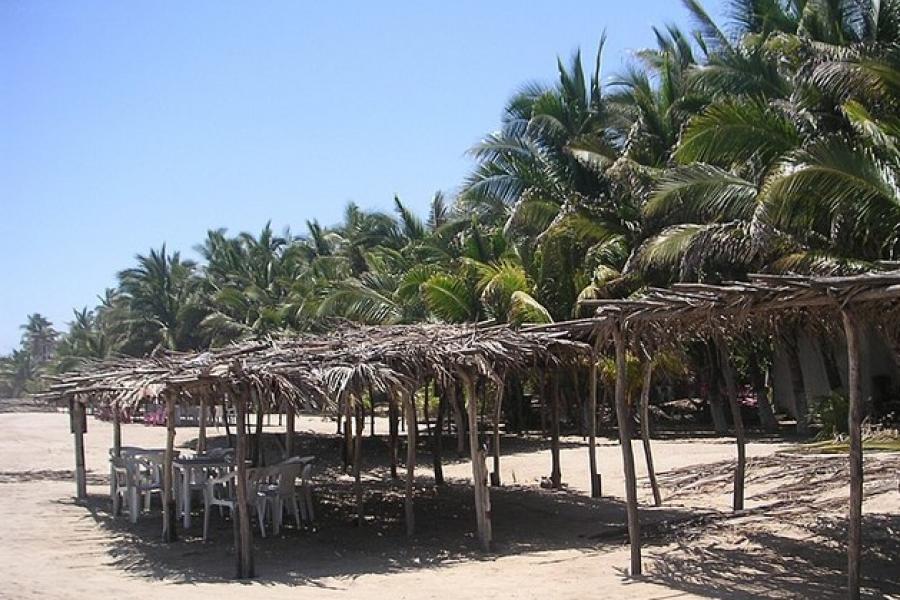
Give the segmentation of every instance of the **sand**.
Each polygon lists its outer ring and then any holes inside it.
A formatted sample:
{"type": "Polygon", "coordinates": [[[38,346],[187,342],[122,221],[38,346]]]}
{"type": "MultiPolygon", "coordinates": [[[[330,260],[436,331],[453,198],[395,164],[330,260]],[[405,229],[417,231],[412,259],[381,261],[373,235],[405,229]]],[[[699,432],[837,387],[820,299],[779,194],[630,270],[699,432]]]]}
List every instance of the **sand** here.
{"type": "MultiPolygon", "coordinates": [[[[66,414],[0,413],[0,598],[261,598],[629,598],[841,598],[845,563],[846,461],[838,457],[810,457],[792,453],[789,444],[758,440],[748,444],[747,507],[757,511],[738,519],[729,516],[733,444],[726,438],[655,439],[654,456],[663,487],[664,507],[650,508],[650,491],[644,484],[639,491],[645,540],[643,576],[627,576],[628,549],[625,543],[621,455],[614,440],[601,439],[598,454],[604,498],[589,499],[586,446],[580,437],[563,440],[562,470],[567,489],[558,493],[540,488],[540,479],[549,473],[549,451],[542,440],[503,438],[502,487],[493,491],[495,551],[485,557],[476,547],[468,462],[454,458],[444,468],[451,485],[439,490],[432,485],[429,454],[420,452],[416,500],[417,534],[407,539],[402,522],[402,482],[390,484],[383,439],[365,439],[367,524],[355,527],[351,478],[339,474],[333,423],[317,417],[300,417],[297,427],[300,449],[320,455],[316,475],[319,524],[317,532],[286,528],[278,538],[255,539],[258,579],[250,583],[232,582],[231,524],[216,518],[210,542],[201,541],[201,518],[172,545],[159,543],[161,517],[157,508],[134,526],[109,514],[107,454],[112,438],[111,425],[90,418],[86,443],[89,501],[79,506],[74,500],[72,439],[66,414]]],[[[863,576],[866,597],[900,597],[900,495],[897,488],[900,458],[893,454],[867,457],[863,576]]],[[[123,426],[123,444],[158,448],[164,444],[165,429],[131,424],[123,426]]],[[[196,439],[196,428],[179,429],[176,444],[190,444],[196,439]]],[[[634,443],[640,475],[645,482],[640,444],[634,443]]],[[[283,432],[283,427],[271,426],[266,433],[283,432]]]]}

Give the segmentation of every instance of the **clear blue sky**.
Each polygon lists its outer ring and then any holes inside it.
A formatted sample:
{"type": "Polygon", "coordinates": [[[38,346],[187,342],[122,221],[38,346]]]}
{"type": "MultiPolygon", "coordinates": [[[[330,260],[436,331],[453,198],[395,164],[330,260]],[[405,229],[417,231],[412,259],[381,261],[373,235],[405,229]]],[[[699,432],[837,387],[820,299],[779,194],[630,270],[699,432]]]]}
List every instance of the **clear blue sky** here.
{"type": "Polygon", "coordinates": [[[133,255],[164,243],[188,254],[210,227],[257,231],[267,221],[301,231],[307,218],[335,224],[348,200],[367,208],[388,209],[395,193],[420,212],[437,188],[452,194],[471,165],[464,151],[498,124],[504,102],[524,81],[553,79],[557,54],[567,57],[579,46],[591,55],[604,28],[608,31],[605,75],[620,68],[630,51],[652,45],[651,24],[687,23],[686,13],[676,0],[513,2],[509,1],[399,2],[71,2],[5,0],[0,11],[0,354],[16,347],[27,312],[41,312],[63,329],[74,307],[94,306],[96,295],[115,282],[115,272],[131,264],[133,255]]]}

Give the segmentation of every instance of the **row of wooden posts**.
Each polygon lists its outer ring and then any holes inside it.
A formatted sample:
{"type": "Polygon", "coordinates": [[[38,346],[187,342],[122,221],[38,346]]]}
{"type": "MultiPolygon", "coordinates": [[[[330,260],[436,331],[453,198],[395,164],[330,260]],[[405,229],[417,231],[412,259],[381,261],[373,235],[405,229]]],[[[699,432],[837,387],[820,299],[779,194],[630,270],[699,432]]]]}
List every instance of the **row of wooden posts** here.
{"type": "MultiPolygon", "coordinates": [[[[848,586],[850,598],[858,598],[861,538],[862,482],[862,456],[861,433],[862,405],[859,363],[859,327],[852,313],[844,309],[843,322],[846,335],[849,367],[850,497],[848,550],[848,586]]],[[[640,519],[638,509],[635,464],[631,443],[629,410],[627,404],[626,342],[620,323],[612,327],[616,363],[615,405],[624,468],[628,532],[631,552],[630,571],[633,576],[641,573],[640,519]]],[[[483,550],[489,551],[492,539],[490,497],[485,449],[479,444],[475,377],[461,371],[460,380],[466,392],[466,407],[478,537],[483,550]]],[[[254,577],[250,519],[246,506],[246,401],[233,402],[236,409],[237,518],[233,519],[237,552],[236,569],[239,578],[254,577]]],[[[744,484],[746,463],[745,438],[734,373],[726,344],[718,338],[719,362],[734,422],[737,456],[734,480],[733,507],[737,512],[744,508],[744,484]]],[[[176,396],[166,394],[167,436],[163,475],[163,539],[170,542],[176,539],[172,470],[174,452],[176,396]]],[[[362,403],[354,403],[348,398],[343,401],[347,457],[352,451],[358,519],[363,520],[363,494],[361,484],[361,442],[364,426],[362,403]],[[355,415],[355,436],[352,441],[351,424],[355,415]]],[[[417,426],[414,393],[403,393],[400,400],[405,409],[407,437],[405,496],[405,519],[408,536],[414,534],[415,524],[413,505],[417,426]]],[[[600,496],[601,489],[596,457],[597,361],[592,361],[589,383],[589,407],[590,413],[588,437],[591,493],[594,498],[600,496]]],[[[646,354],[641,395],[641,433],[655,505],[661,505],[661,498],[654,472],[647,424],[652,362],[646,354]]],[[[72,405],[75,440],[77,493],[79,498],[86,498],[86,484],[83,435],[85,430],[84,405],[75,401],[72,405]]],[[[561,485],[559,446],[559,381],[556,377],[552,386],[551,453],[552,457],[551,486],[557,488],[561,485]]],[[[499,485],[499,425],[503,382],[497,385],[492,440],[493,462],[492,484],[499,485]]],[[[397,402],[392,397],[389,404],[391,431],[391,456],[392,476],[396,477],[397,442],[396,421],[397,402]]],[[[206,449],[206,406],[201,400],[198,449],[206,449]]],[[[287,421],[286,450],[289,456],[293,453],[294,413],[290,406],[287,421]]],[[[114,447],[117,453],[122,444],[118,410],[114,410],[114,447]]],[[[244,386],[231,392],[256,404],[255,391],[244,386]]],[[[441,434],[434,437],[436,476],[439,472],[441,434]]]]}

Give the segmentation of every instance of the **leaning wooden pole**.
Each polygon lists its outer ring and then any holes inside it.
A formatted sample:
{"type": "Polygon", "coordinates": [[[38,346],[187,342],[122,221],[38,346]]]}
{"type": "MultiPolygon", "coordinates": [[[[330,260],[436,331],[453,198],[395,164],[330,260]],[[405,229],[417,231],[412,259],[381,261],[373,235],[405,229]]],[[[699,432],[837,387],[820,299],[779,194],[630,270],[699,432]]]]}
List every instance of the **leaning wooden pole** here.
{"type": "Polygon", "coordinates": [[[635,465],[630,435],[628,407],[626,401],[627,371],[626,350],[620,323],[616,322],[611,329],[615,345],[616,365],[616,375],[615,400],[619,435],[623,458],[624,472],[626,488],[626,503],[629,539],[631,554],[631,576],[641,575],[641,556],[639,514],[638,510],[635,465]]]}
{"type": "Polygon", "coordinates": [[[235,460],[237,473],[235,486],[236,490],[236,508],[239,538],[236,542],[238,549],[238,568],[237,579],[243,579],[252,578],[256,575],[253,556],[253,544],[248,507],[247,473],[246,462],[247,457],[246,410],[249,393],[248,386],[242,386],[236,402],[236,443],[235,460]]]}
{"type": "Polygon", "coordinates": [[[416,436],[417,430],[415,412],[415,391],[403,395],[405,399],[404,407],[406,407],[405,414],[407,421],[407,455],[405,491],[405,516],[407,535],[412,536],[415,530],[414,507],[415,474],[416,458],[416,436]]]}
{"type": "Polygon", "coordinates": [[[863,494],[863,456],[861,428],[863,412],[863,404],[860,367],[860,356],[861,334],[855,316],[846,308],[841,311],[846,338],[848,358],[848,380],[849,402],[848,427],[849,435],[850,498],[848,532],[848,598],[855,600],[860,598],[861,537],[863,494]]]}
{"type": "Polygon", "coordinates": [[[500,461],[500,431],[502,408],[504,393],[504,383],[502,378],[497,384],[492,438],[492,448],[493,470],[491,474],[491,486],[501,486],[500,461]]]}
{"type": "Polygon", "coordinates": [[[596,423],[597,401],[597,380],[598,374],[596,354],[592,353],[591,358],[589,387],[590,393],[589,404],[588,441],[591,490],[591,496],[595,498],[600,497],[602,492],[600,478],[598,472],[596,452],[596,423]]]}
{"type": "Polygon", "coordinates": [[[727,346],[723,338],[718,338],[715,342],[718,349],[720,366],[733,419],[737,450],[737,461],[734,478],[733,510],[738,511],[744,509],[744,496],[746,461],[745,434],[740,406],[737,395],[737,388],[734,370],[731,363],[727,346]]]}
{"type": "Polygon", "coordinates": [[[641,432],[642,442],[648,474],[655,506],[661,506],[662,502],[654,467],[650,435],[649,397],[652,378],[653,364],[649,354],[645,353],[645,363],[641,394],[641,432]]]}
{"type": "Polygon", "coordinates": [[[469,442],[472,466],[477,531],[479,540],[484,551],[489,552],[492,539],[492,532],[490,506],[490,492],[487,486],[487,478],[484,451],[480,446],[478,440],[476,387],[473,379],[467,374],[461,374],[465,386],[467,398],[466,407],[469,429],[469,442]]]}
{"type": "Polygon", "coordinates": [[[177,538],[176,525],[177,521],[174,491],[174,476],[173,471],[175,428],[175,396],[173,392],[167,392],[165,396],[165,406],[167,434],[163,468],[163,495],[162,499],[163,521],[163,532],[162,537],[164,542],[174,542],[177,538]]]}

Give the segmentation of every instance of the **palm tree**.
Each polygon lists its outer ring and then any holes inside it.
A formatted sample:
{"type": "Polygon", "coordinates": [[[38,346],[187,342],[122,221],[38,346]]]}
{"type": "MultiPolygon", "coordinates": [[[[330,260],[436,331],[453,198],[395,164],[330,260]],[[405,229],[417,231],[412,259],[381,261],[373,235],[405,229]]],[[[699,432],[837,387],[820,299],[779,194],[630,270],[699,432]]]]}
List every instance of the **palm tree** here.
{"type": "Polygon", "coordinates": [[[199,298],[199,281],[194,261],[182,260],[179,252],[168,253],[164,243],[160,250],[151,249],[148,255],[136,255],[138,266],[121,271],[118,276],[120,289],[127,304],[129,313],[127,318],[128,338],[123,350],[130,354],[141,354],[160,348],[184,350],[205,346],[198,327],[205,313],[199,298]]]}
{"type": "Polygon", "coordinates": [[[49,362],[53,357],[58,340],[59,334],[53,327],[51,322],[39,313],[34,313],[27,316],[27,322],[21,326],[23,333],[21,342],[23,350],[28,352],[34,365],[40,366],[49,362]]]}

